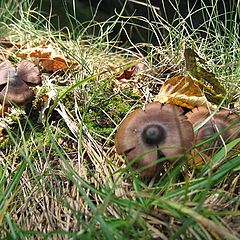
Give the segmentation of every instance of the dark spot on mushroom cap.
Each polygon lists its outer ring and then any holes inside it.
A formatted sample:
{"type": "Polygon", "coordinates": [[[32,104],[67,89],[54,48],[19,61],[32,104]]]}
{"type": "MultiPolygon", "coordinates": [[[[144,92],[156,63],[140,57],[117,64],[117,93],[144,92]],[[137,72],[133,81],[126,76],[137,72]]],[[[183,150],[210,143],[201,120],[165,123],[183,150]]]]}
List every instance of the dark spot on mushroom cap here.
{"type": "Polygon", "coordinates": [[[147,144],[151,146],[152,145],[156,145],[156,146],[162,142],[166,139],[165,135],[166,135],[165,129],[160,126],[161,125],[153,124],[148,125],[150,126],[145,126],[147,127],[143,130],[142,137],[143,141],[147,144]]]}
{"type": "Polygon", "coordinates": [[[32,63],[28,61],[24,61],[20,63],[17,71],[10,61],[5,61],[0,64],[0,103],[1,103],[7,106],[14,105],[22,105],[26,104],[32,100],[34,96],[34,92],[32,90],[28,85],[36,85],[41,83],[40,73],[38,68],[32,63]]]}
{"type": "MultiPolygon", "coordinates": [[[[227,110],[222,110],[218,112],[208,121],[199,129],[195,133],[195,138],[194,143],[198,143],[205,139],[216,135],[213,141],[208,143],[208,145],[213,151],[215,147],[220,147],[224,144],[219,136],[221,136],[225,142],[235,139],[240,136],[240,119],[238,115],[234,114],[227,110]]],[[[204,107],[199,107],[194,109],[190,112],[186,114],[187,117],[194,127],[198,126],[201,123],[205,121],[210,114],[209,110],[204,107]]]]}
{"type": "Polygon", "coordinates": [[[128,115],[119,127],[115,137],[115,146],[118,154],[125,154],[129,161],[136,160],[135,168],[146,167],[151,163],[150,167],[145,169],[141,174],[141,176],[150,176],[159,171],[157,163],[159,158],[166,157],[168,160],[173,161],[186,151],[185,150],[191,146],[194,136],[193,129],[191,124],[184,115],[182,109],[177,106],[169,104],[162,105],[161,103],[154,102],[146,105],[144,110],[138,109],[128,115]]]}

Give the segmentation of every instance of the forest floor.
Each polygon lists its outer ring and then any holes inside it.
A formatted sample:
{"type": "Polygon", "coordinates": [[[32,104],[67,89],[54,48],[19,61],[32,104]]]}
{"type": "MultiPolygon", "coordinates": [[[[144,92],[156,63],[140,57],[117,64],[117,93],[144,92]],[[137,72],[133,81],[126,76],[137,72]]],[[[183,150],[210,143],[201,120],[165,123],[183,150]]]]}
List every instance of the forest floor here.
{"type": "MultiPolygon", "coordinates": [[[[231,102],[224,99],[217,107],[239,111],[240,69],[239,24],[233,20],[231,31],[223,27],[224,34],[219,34],[218,30],[210,32],[204,37],[200,36],[198,30],[188,32],[183,21],[176,26],[168,26],[156,14],[156,18],[168,34],[163,42],[159,37],[159,25],[149,22],[149,29],[159,41],[157,46],[150,43],[129,44],[123,47],[119,41],[120,34],[110,41],[109,33],[119,18],[108,24],[92,22],[87,23],[84,28],[73,31],[64,29],[57,31],[53,29],[48,19],[24,5],[11,8],[2,5],[0,20],[0,61],[10,60],[16,67],[20,62],[27,60],[37,65],[40,70],[42,83],[34,88],[35,97],[33,101],[21,107],[15,106],[1,111],[0,126],[0,239],[7,239],[240,239],[240,200],[239,196],[240,184],[240,152],[236,147],[240,142],[239,138],[226,144],[211,156],[211,161],[199,167],[189,166],[187,158],[165,166],[161,175],[149,179],[141,178],[135,170],[129,165],[124,156],[120,156],[115,152],[114,137],[119,125],[129,113],[155,99],[166,79],[185,73],[184,49],[191,47],[204,61],[204,67],[216,75],[231,98],[231,102]]],[[[4,69],[0,67],[0,84],[4,75],[4,69]]]]}

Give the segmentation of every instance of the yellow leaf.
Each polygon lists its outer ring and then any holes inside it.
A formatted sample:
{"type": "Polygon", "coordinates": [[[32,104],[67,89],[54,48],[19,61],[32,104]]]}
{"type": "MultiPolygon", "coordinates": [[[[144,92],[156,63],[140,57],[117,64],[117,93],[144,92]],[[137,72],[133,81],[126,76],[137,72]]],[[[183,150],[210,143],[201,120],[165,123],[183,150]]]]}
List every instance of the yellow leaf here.
{"type": "Polygon", "coordinates": [[[213,73],[206,70],[202,67],[197,64],[197,58],[201,63],[205,64],[204,60],[199,57],[195,52],[194,50],[190,48],[186,48],[184,52],[186,67],[187,74],[195,81],[204,92],[208,100],[213,103],[218,104],[222,101],[227,92],[225,88],[221,85],[220,81],[215,76],[213,73]]]}
{"type": "Polygon", "coordinates": [[[213,108],[213,107],[209,101],[208,103],[208,101],[199,87],[189,76],[179,76],[181,75],[170,78],[166,81],[165,82],[162,86],[159,93],[158,94],[155,98],[154,100],[163,103],[167,103],[174,104],[191,109],[198,106],[207,106],[213,108]]]}

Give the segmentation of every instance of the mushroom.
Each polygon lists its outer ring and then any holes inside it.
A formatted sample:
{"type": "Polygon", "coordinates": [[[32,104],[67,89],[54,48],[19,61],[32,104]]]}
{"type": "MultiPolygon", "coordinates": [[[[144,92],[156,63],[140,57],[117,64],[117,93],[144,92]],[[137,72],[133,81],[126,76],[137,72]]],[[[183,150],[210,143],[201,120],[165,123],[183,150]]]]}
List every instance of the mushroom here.
{"type": "Polygon", "coordinates": [[[32,100],[34,96],[34,91],[28,86],[33,86],[37,85],[41,83],[40,72],[38,68],[32,63],[28,61],[24,61],[20,63],[17,69],[12,65],[10,61],[6,60],[0,64],[0,85],[1,90],[0,95],[0,103],[5,106],[18,105],[18,106],[26,104],[32,100]]]}
{"type": "Polygon", "coordinates": [[[137,169],[144,168],[140,175],[150,177],[161,171],[161,166],[160,159],[164,158],[172,162],[185,152],[192,144],[194,136],[193,129],[191,124],[184,115],[182,109],[177,106],[169,104],[164,105],[157,102],[146,104],[145,109],[138,109],[129,114],[120,125],[115,137],[115,146],[118,154],[125,155],[128,161],[134,161],[133,166],[137,169]]]}
{"type": "MultiPolygon", "coordinates": [[[[204,141],[205,143],[195,149],[198,150],[193,152],[196,154],[195,159],[190,163],[192,164],[199,165],[206,161],[210,161],[210,156],[220,148],[223,146],[223,141],[228,142],[240,137],[240,119],[238,115],[230,112],[229,110],[220,110],[209,120],[195,132],[194,144],[198,144],[204,141]],[[199,154],[201,156],[199,159],[199,154]]],[[[192,124],[194,128],[205,121],[210,115],[209,109],[203,107],[199,107],[192,110],[192,111],[187,113],[186,115],[188,119],[192,124]]]]}

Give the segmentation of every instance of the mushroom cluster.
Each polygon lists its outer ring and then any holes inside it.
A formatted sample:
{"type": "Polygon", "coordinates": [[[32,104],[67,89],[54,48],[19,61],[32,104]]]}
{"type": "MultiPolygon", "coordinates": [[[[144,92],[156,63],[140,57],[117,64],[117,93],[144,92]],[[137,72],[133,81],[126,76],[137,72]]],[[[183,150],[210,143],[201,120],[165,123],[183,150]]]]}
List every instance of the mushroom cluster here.
{"type": "Polygon", "coordinates": [[[194,137],[193,129],[191,123],[188,121],[181,108],[175,105],[167,104],[164,105],[160,103],[154,102],[146,105],[144,110],[142,109],[138,109],[134,111],[124,119],[116,134],[115,143],[116,150],[118,154],[124,154],[129,161],[133,161],[133,166],[137,169],[142,169],[140,176],[152,176],[161,169],[161,164],[160,162],[162,158],[173,161],[180,157],[192,144],[194,137]]]}
{"type": "MultiPolygon", "coordinates": [[[[153,102],[146,105],[144,109],[138,109],[129,114],[120,125],[115,137],[115,147],[118,154],[125,155],[128,161],[132,163],[133,167],[141,171],[140,176],[153,176],[160,171],[162,165],[161,160],[167,160],[172,162],[183,155],[188,150],[192,150],[192,154],[195,154],[191,148],[194,145],[204,141],[208,143],[194,149],[199,151],[204,149],[206,156],[210,156],[217,150],[223,146],[223,141],[226,143],[240,137],[240,125],[239,116],[227,110],[221,110],[211,117],[208,109],[204,107],[200,107],[196,108],[184,115],[183,109],[175,105],[153,102]],[[198,126],[199,128],[194,134],[193,129],[198,126]],[[205,140],[211,138],[209,142],[205,140]]],[[[203,163],[202,159],[196,158],[199,162],[193,162],[195,165],[203,163]]]]}
{"type": "Polygon", "coordinates": [[[0,103],[5,106],[18,105],[16,106],[24,105],[28,103],[32,100],[34,96],[34,91],[28,86],[35,86],[41,83],[40,71],[37,66],[31,62],[27,61],[23,61],[19,64],[17,68],[14,67],[10,61],[6,60],[0,64],[0,103]]]}
{"type": "Polygon", "coordinates": [[[196,165],[202,164],[204,161],[208,161],[213,154],[218,150],[225,144],[239,137],[240,137],[240,117],[236,113],[232,113],[228,110],[221,110],[208,120],[210,113],[209,109],[203,107],[199,107],[192,110],[192,111],[187,113],[186,115],[188,119],[192,124],[194,129],[195,127],[200,126],[200,128],[196,130],[195,135],[194,141],[194,145],[199,144],[193,153],[197,155],[194,160],[193,164],[196,165]],[[202,127],[200,124],[204,123],[202,127]]]}

